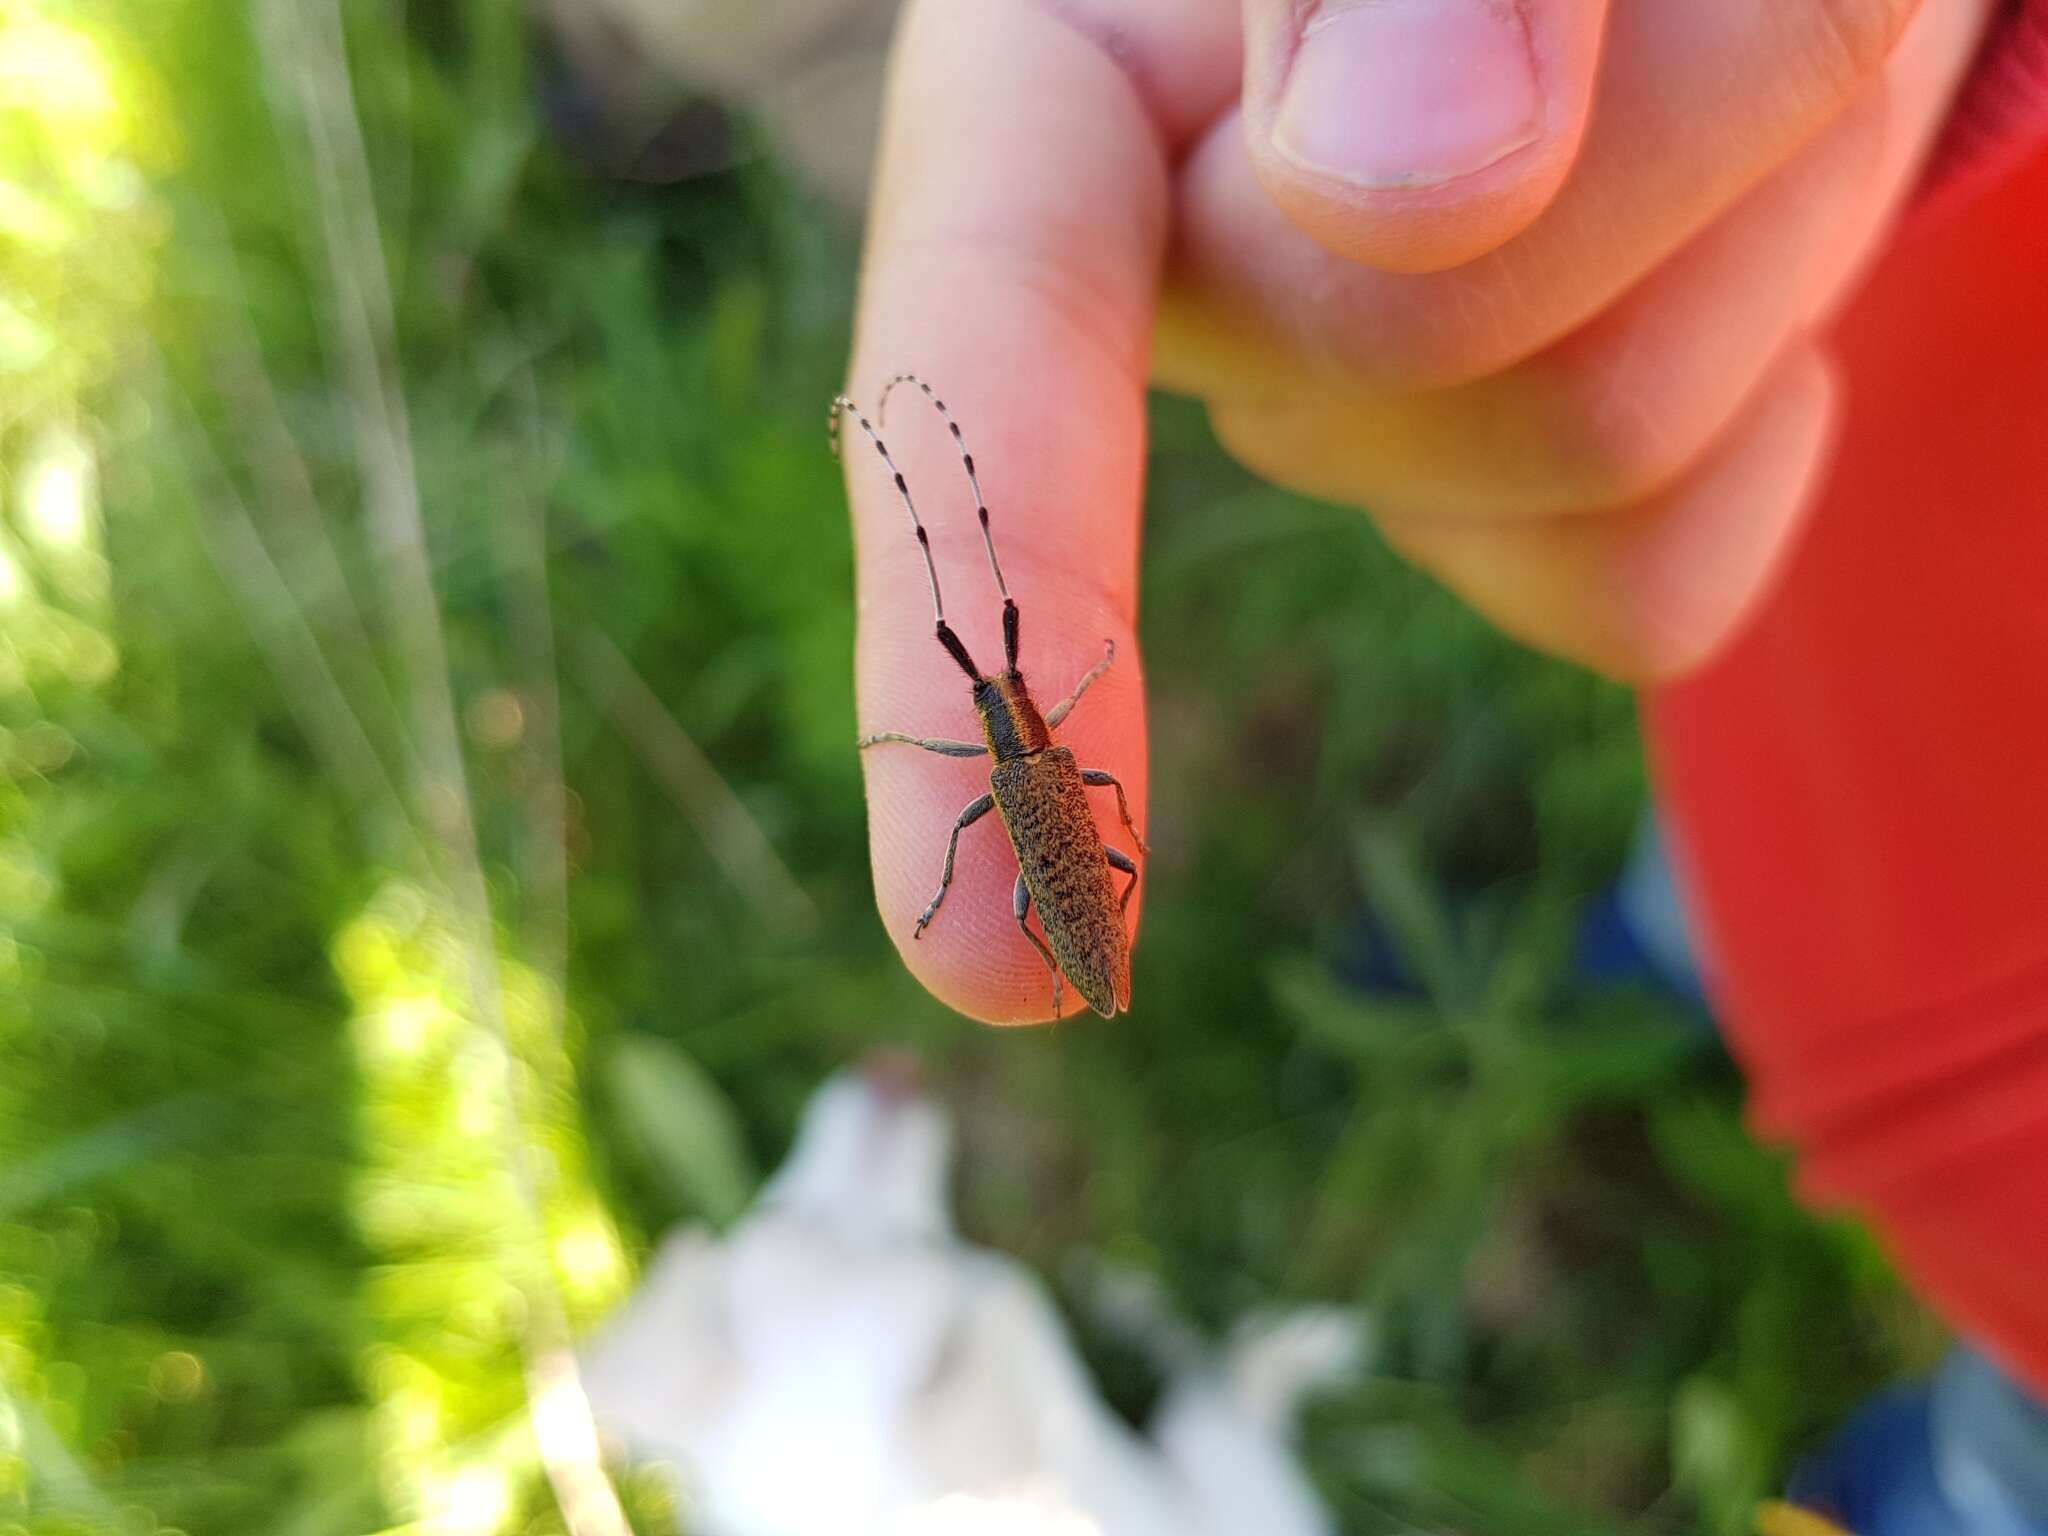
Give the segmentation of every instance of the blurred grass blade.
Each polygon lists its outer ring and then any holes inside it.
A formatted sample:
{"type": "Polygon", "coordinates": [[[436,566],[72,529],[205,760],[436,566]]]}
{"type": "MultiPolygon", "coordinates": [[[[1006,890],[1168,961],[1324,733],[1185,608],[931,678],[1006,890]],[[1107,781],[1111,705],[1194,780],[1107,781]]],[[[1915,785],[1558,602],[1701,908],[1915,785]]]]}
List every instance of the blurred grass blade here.
{"type": "Polygon", "coordinates": [[[128,1115],[68,1139],[16,1165],[0,1170],[0,1221],[10,1220],[41,1204],[156,1153],[176,1139],[176,1134],[192,1122],[195,1101],[183,1097],[128,1115]]]}
{"type": "Polygon", "coordinates": [[[765,919],[800,936],[816,927],[817,909],[742,802],[620,649],[602,633],[591,629],[584,635],[580,654],[586,682],[601,707],[696,826],[723,870],[765,919]]]}
{"type": "MultiPolygon", "coordinates": [[[[0,1422],[11,1419],[19,1455],[27,1470],[33,1510],[40,1509],[48,1515],[63,1510],[92,1522],[99,1528],[110,1530],[124,1525],[121,1515],[59,1435],[33,1404],[11,1393],[0,1382],[0,1422]]],[[[92,1529],[56,1521],[37,1529],[68,1530],[92,1529]]]]}
{"type": "Polygon", "coordinates": [[[1363,1071],[1405,1077],[1429,1074],[1455,1065],[1462,1054],[1456,1037],[1445,1029],[1436,1009],[1429,1005],[1375,997],[1343,986],[1315,961],[1297,955],[1274,965],[1269,972],[1269,986],[1283,1013],[1298,1024],[1306,1037],[1351,1061],[1363,1071]]]}
{"type": "Polygon", "coordinates": [[[1464,961],[1448,915],[1430,887],[1412,839],[1389,822],[1361,826],[1354,838],[1354,859],[1360,880],[1375,911],[1388,924],[1403,961],[1412,969],[1433,1001],[1447,1012],[1461,1010],[1471,997],[1464,961]]]}
{"type": "Polygon", "coordinates": [[[628,1035],[611,1048],[605,1064],[604,1080],[608,1095],[628,1135],[632,1136],[686,1211],[724,1227],[742,1214],[758,1180],[729,1099],[697,1062],[674,1044],[648,1035],[628,1035]]]}
{"type": "MultiPolygon", "coordinates": [[[[412,776],[422,817],[440,834],[443,870],[460,917],[472,1001],[496,1047],[502,1153],[536,1239],[547,1231],[542,1196],[545,1178],[528,1080],[518,1069],[472,791],[462,750],[448,637],[426,529],[409,408],[402,381],[398,324],[363,124],[359,115],[339,0],[271,0],[258,11],[260,51],[277,96],[276,115],[285,131],[304,134],[329,274],[326,314],[336,345],[339,382],[349,402],[363,501],[389,589],[386,617],[407,675],[419,756],[412,776]]],[[[597,1452],[597,1433],[569,1356],[567,1306],[553,1271],[542,1266],[527,1290],[525,1354],[530,1377],[549,1386],[526,1403],[535,1449],[571,1536],[628,1536],[630,1522],[597,1452]]]]}
{"type": "Polygon", "coordinates": [[[1769,1438],[1749,1419],[1739,1395],[1729,1386],[1704,1374],[1683,1385],[1673,1408],[1672,1451],[1676,1481],[1699,1500],[1710,1536],[1745,1536],[1758,1501],[1768,1493],[1773,1457],[1769,1438]]]}

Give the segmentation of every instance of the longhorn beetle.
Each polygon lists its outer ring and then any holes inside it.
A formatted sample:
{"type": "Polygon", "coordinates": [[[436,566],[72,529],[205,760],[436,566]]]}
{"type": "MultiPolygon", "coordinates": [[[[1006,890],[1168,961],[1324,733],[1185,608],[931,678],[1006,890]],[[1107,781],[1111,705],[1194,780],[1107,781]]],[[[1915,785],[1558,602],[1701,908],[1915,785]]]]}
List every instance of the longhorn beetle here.
{"type": "Polygon", "coordinates": [[[906,743],[951,758],[993,757],[989,791],[963,809],[952,828],[939,887],[917,921],[914,939],[931,923],[953,878],[960,833],[993,809],[1000,814],[1019,862],[1012,915],[1051,970],[1055,1018],[1060,1017],[1062,973],[1097,1013],[1107,1018],[1130,1007],[1130,938],[1123,918],[1140,875],[1129,855],[1104,843],[1086,795],[1087,786],[1113,787],[1122,821],[1141,855],[1150,853],[1131,816],[1123,785],[1107,771],[1080,768],[1071,750],[1055,744],[1051,733],[1115,660],[1114,641],[1107,641],[1105,655],[1050,712],[1041,715],[1018,668],[1020,615],[1001,572],[974,461],[950,412],[929,385],[912,373],[889,379],[877,404],[877,418],[884,419],[888,395],[900,383],[915,384],[943,418],[960,453],[975,503],[985,550],[1003,606],[1004,671],[984,676],[946,620],[928,536],[905,480],[879,434],[848,395],[837,395],[828,414],[828,437],[837,455],[840,413],[851,414],[891,473],[925,563],[938,641],[968,678],[985,739],[983,744],[886,732],[860,737],[861,750],[884,743],[906,743]],[[1025,921],[1035,902],[1046,938],[1041,941],[1025,921]],[[1114,889],[1112,869],[1129,876],[1120,895],[1114,889]]]}

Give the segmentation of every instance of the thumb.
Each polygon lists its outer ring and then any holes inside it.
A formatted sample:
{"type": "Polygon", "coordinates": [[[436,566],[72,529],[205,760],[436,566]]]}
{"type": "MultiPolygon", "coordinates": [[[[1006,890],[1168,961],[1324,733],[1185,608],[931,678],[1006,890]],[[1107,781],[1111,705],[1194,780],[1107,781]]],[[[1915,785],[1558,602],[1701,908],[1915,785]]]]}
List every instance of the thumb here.
{"type": "Polygon", "coordinates": [[[1267,193],[1300,228],[1336,255],[1397,271],[1436,271],[1474,259],[1515,236],[1541,213],[1569,174],[1588,117],[1607,0],[1245,0],[1244,110],[1250,154],[1267,193]]]}

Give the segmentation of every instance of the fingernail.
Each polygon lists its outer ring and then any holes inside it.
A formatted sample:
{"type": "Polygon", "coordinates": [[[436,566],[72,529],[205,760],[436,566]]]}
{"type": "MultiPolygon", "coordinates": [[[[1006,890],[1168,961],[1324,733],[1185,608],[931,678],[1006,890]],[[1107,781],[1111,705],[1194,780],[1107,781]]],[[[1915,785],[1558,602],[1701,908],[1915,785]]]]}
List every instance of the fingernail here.
{"type": "Polygon", "coordinates": [[[1537,139],[1543,107],[1526,26],[1512,0],[1326,0],[1307,19],[1285,84],[1274,132],[1275,148],[1305,169],[1367,187],[1420,187],[1478,172],[1537,139]]]}

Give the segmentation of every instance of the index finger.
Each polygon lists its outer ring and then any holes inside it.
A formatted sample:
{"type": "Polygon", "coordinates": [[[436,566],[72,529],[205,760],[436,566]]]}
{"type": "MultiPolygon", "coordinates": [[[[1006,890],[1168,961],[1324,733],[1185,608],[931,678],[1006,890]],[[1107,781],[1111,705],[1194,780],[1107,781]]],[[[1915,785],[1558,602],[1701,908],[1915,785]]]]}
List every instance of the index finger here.
{"type": "MultiPolygon", "coordinates": [[[[989,530],[1021,619],[1020,663],[1040,708],[1049,710],[1115,641],[1118,659],[1056,733],[1086,768],[1106,769],[1122,780],[1141,829],[1146,808],[1145,730],[1134,624],[1146,376],[1169,193],[1163,144],[1127,72],[1084,30],[1028,0],[931,0],[909,8],[895,54],[849,392],[869,414],[886,379],[910,371],[929,381],[959,424],[991,512],[989,530]]],[[[1051,976],[1011,913],[1018,864],[996,815],[961,830],[955,877],[921,938],[916,923],[939,884],[950,835],[963,809],[989,789],[989,758],[952,759],[893,742],[864,751],[878,909],[908,966],[945,1003],[988,1022],[1027,1022],[1052,1016],[1051,976]]],[[[888,468],[848,422],[847,479],[855,532],[859,620],[856,665],[861,732],[980,740],[968,677],[936,637],[924,557],[888,468]]],[[[984,674],[1001,670],[1003,606],[984,549],[968,477],[946,425],[914,390],[898,390],[881,434],[922,516],[947,622],[984,674]]],[[[1106,844],[1128,845],[1112,795],[1091,792],[1106,844]]]]}

